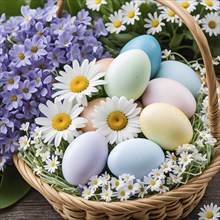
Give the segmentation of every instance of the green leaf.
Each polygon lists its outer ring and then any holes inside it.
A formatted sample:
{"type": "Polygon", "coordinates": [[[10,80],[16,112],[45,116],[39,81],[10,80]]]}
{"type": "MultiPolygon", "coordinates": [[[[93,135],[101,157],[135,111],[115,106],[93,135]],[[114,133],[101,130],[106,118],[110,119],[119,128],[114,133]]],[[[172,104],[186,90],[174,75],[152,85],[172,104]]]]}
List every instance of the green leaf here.
{"type": "Polygon", "coordinates": [[[38,1],[34,0],[31,0],[30,5],[31,8],[34,8],[43,7],[46,2],[46,0],[36,0],[38,1]]]}
{"type": "Polygon", "coordinates": [[[8,19],[10,16],[14,16],[22,14],[20,12],[20,10],[21,6],[23,5],[27,5],[25,1],[26,0],[0,0],[0,15],[4,13],[5,13],[8,19]]]}
{"type": "Polygon", "coordinates": [[[28,193],[31,187],[26,183],[13,165],[9,165],[11,166],[7,166],[7,167],[3,173],[2,180],[0,184],[0,209],[6,208],[7,207],[15,203],[28,193]]]}
{"type": "Polygon", "coordinates": [[[169,45],[170,49],[172,50],[174,48],[178,47],[181,43],[183,39],[184,35],[184,33],[180,33],[182,34],[175,34],[172,39],[169,45]]]}

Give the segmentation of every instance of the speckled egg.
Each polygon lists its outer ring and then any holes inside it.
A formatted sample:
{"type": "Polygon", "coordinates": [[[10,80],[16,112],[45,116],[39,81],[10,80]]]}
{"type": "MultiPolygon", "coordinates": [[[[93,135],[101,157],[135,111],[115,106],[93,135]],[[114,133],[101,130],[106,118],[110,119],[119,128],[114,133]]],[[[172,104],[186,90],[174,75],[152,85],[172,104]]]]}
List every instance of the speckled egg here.
{"type": "Polygon", "coordinates": [[[162,150],[158,145],[151,141],[143,138],[135,138],[137,139],[132,139],[124,141],[120,143],[113,149],[109,155],[108,160],[108,166],[110,170],[114,175],[118,176],[123,174],[128,173],[135,176],[136,178],[141,179],[154,169],[158,168],[165,159],[164,154],[162,150]]]}
{"type": "Polygon", "coordinates": [[[189,120],[184,113],[174,106],[169,104],[163,103],[155,103],[145,107],[142,111],[140,117],[140,121],[141,129],[145,136],[150,140],[156,143],[166,150],[175,150],[178,146],[183,144],[188,143],[192,140],[193,134],[193,129],[191,124],[189,120]]]}
{"type": "Polygon", "coordinates": [[[84,109],[80,116],[87,119],[87,122],[85,127],[81,128],[83,132],[94,131],[98,129],[96,128],[94,128],[92,123],[92,119],[93,119],[92,115],[94,111],[94,107],[97,106],[99,106],[101,101],[105,101],[105,98],[99,98],[95,99],[89,102],[87,106],[84,109]]]}
{"type": "Polygon", "coordinates": [[[151,66],[151,79],[153,78],[159,69],[161,62],[162,57],[161,48],[159,43],[156,38],[151,35],[146,35],[146,34],[134,38],[131,40],[126,44],[124,46],[120,52],[121,53],[133,49],[140,49],[144,51],[148,56],[150,60],[151,66]]]}
{"type": "Polygon", "coordinates": [[[108,153],[108,147],[106,138],[98,132],[91,131],[83,134],[76,138],[67,148],[64,154],[62,164],[62,169],[63,175],[67,182],[73,185],[86,184],[89,180],[91,176],[95,175],[99,175],[105,166],[106,164],[108,153]]]}
{"type": "Polygon", "coordinates": [[[105,76],[105,79],[107,83],[104,87],[106,92],[109,97],[118,96],[116,97],[124,96],[129,99],[138,99],[142,95],[146,88],[149,81],[151,68],[150,61],[146,53],[141,50],[133,49],[134,50],[129,50],[121,54],[114,59],[110,65],[105,76]]]}
{"type": "Polygon", "coordinates": [[[180,83],[174,80],[166,78],[157,78],[150,81],[149,82],[147,87],[143,95],[142,96],[142,102],[144,106],[145,106],[149,105],[153,103],[162,102],[170,104],[175,106],[181,110],[188,118],[192,117],[196,110],[196,101],[194,97],[187,87],[186,87],[180,83]]]}
{"type": "Polygon", "coordinates": [[[163,63],[162,61],[160,68],[155,77],[158,78],[169,78],[177,81],[182,84],[190,90],[195,98],[199,91],[201,86],[201,82],[199,78],[192,68],[185,64],[181,62],[177,61],[164,61],[163,63]]]}

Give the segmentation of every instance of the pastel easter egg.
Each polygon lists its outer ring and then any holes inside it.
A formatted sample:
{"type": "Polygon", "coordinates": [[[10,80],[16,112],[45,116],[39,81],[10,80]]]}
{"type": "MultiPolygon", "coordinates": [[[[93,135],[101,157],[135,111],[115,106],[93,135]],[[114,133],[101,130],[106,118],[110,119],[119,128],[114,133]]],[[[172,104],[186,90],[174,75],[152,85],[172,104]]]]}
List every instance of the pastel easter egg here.
{"type": "Polygon", "coordinates": [[[92,119],[93,119],[92,115],[94,111],[95,106],[99,106],[101,101],[103,101],[106,99],[104,98],[99,98],[95,99],[89,102],[87,106],[84,109],[80,116],[87,119],[87,122],[85,127],[81,128],[83,132],[94,131],[98,129],[96,128],[94,128],[92,123],[92,119]]]}
{"type": "Polygon", "coordinates": [[[166,78],[156,78],[150,81],[149,81],[148,85],[143,95],[142,96],[142,102],[144,106],[151,105],[149,104],[160,102],[167,103],[175,106],[178,108],[189,118],[195,113],[196,109],[196,101],[194,97],[190,91],[185,86],[178,82],[174,80],[166,78]]]}
{"type": "Polygon", "coordinates": [[[141,129],[145,136],[150,140],[156,143],[166,150],[175,150],[178,146],[183,144],[188,143],[192,140],[193,134],[193,129],[191,124],[189,120],[184,113],[174,106],[166,103],[155,103],[145,107],[142,111],[140,117],[140,121],[141,129]]]}
{"type": "Polygon", "coordinates": [[[195,98],[199,91],[201,86],[201,82],[199,78],[192,68],[185,64],[181,62],[177,61],[164,61],[163,63],[162,61],[160,68],[155,77],[158,78],[169,78],[177,81],[182,84],[190,90],[195,98]]]}
{"type": "Polygon", "coordinates": [[[136,37],[131,40],[125,44],[120,53],[133,49],[140,49],[144,51],[148,56],[150,60],[151,66],[151,79],[153,78],[159,69],[161,62],[162,57],[161,48],[159,43],[156,38],[150,35],[143,35],[136,37]]]}
{"type": "Polygon", "coordinates": [[[129,99],[138,99],[142,95],[146,88],[149,81],[151,68],[150,61],[148,57],[142,50],[134,49],[135,50],[130,50],[123,53],[116,57],[112,62],[109,67],[105,76],[106,83],[104,86],[106,92],[109,97],[118,96],[116,97],[124,96],[129,99]]]}
{"type": "Polygon", "coordinates": [[[62,164],[62,169],[63,175],[67,182],[73,185],[86,184],[89,180],[91,176],[95,175],[99,175],[105,166],[106,164],[108,153],[108,147],[106,138],[102,135],[97,132],[92,131],[83,134],[76,138],[67,148],[64,154],[62,164]]]}
{"type": "Polygon", "coordinates": [[[165,159],[164,154],[162,150],[158,145],[151,141],[143,138],[137,138],[133,139],[127,140],[120,143],[113,149],[109,155],[108,160],[108,166],[110,170],[114,175],[118,176],[127,173],[133,175],[139,179],[143,179],[143,177],[148,175],[152,170],[158,168],[165,159]]]}
{"type": "Polygon", "coordinates": [[[99,72],[107,72],[107,70],[109,66],[112,62],[114,59],[115,58],[104,58],[102,59],[97,61],[96,64],[100,65],[100,69],[99,72]]]}

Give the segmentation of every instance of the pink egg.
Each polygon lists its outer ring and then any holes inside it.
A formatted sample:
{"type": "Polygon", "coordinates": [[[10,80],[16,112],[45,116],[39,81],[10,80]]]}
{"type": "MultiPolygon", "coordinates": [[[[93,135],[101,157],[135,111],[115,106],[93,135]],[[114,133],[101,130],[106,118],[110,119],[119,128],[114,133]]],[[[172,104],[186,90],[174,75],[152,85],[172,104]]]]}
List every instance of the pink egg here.
{"type": "Polygon", "coordinates": [[[196,102],[194,97],[188,88],[176,81],[166,78],[158,78],[151,80],[148,85],[147,88],[142,96],[142,102],[144,106],[151,105],[149,104],[156,103],[167,103],[172,105],[176,107],[182,111],[188,118],[192,117],[196,110],[196,102]]]}
{"type": "Polygon", "coordinates": [[[106,58],[99,60],[95,63],[98,64],[101,66],[101,70],[100,68],[99,72],[106,72],[108,68],[114,59],[115,58],[106,58]]]}

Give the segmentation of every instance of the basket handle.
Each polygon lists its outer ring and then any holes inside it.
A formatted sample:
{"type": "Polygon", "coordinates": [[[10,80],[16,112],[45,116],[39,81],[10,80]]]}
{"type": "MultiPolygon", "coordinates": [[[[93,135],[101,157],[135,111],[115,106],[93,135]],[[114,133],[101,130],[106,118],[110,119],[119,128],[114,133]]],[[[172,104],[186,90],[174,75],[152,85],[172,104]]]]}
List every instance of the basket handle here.
{"type": "MultiPolygon", "coordinates": [[[[217,92],[216,87],[216,78],[214,69],[212,61],[212,57],[207,40],[203,32],[193,17],[182,7],[174,0],[156,0],[156,1],[172,10],[172,11],[178,15],[188,28],[191,32],[201,52],[205,67],[207,72],[206,73],[207,84],[208,88],[209,106],[208,113],[209,117],[211,134],[213,135],[213,137],[217,139],[217,144],[220,144],[220,113],[219,109],[217,92]]],[[[61,18],[65,0],[58,0],[57,5],[59,8],[57,12],[57,16],[61,18]]]]}

